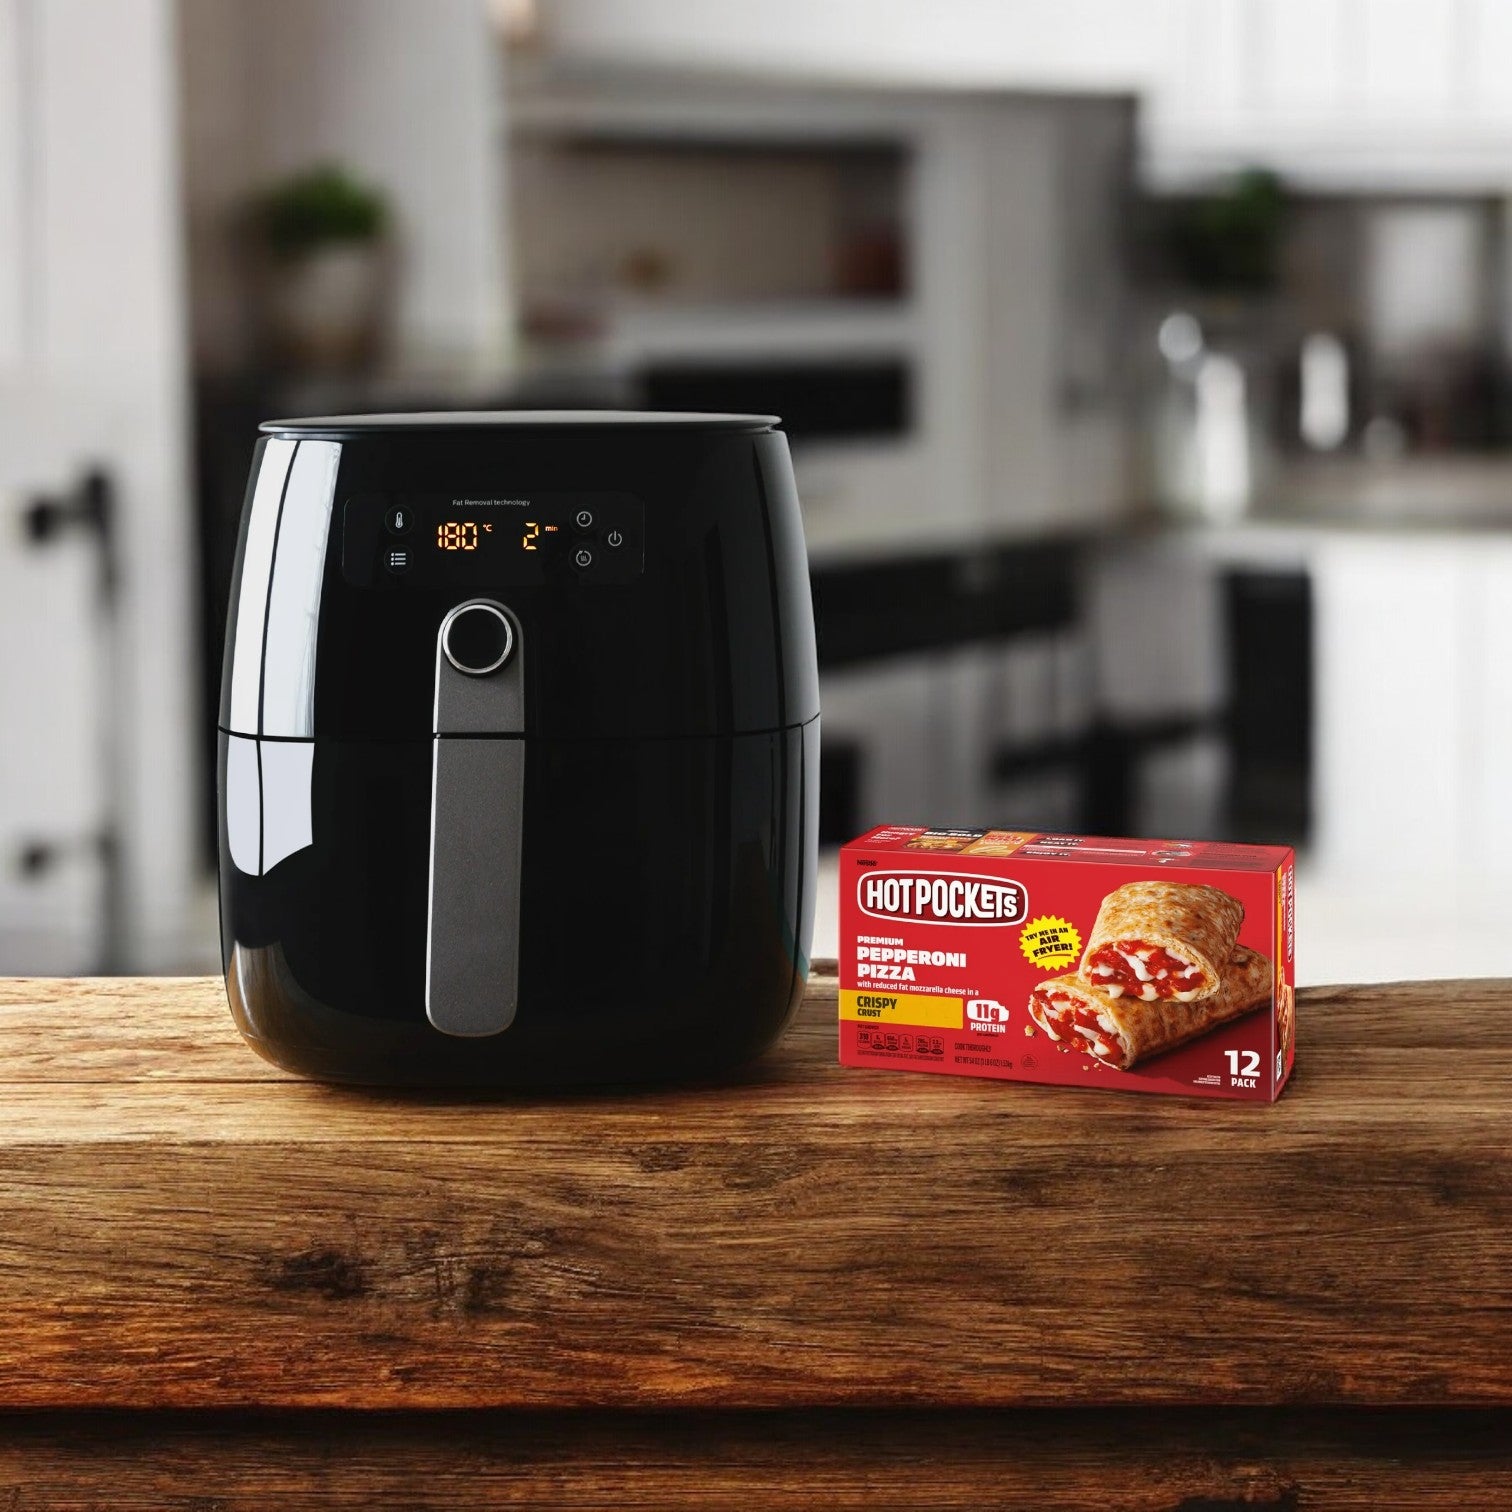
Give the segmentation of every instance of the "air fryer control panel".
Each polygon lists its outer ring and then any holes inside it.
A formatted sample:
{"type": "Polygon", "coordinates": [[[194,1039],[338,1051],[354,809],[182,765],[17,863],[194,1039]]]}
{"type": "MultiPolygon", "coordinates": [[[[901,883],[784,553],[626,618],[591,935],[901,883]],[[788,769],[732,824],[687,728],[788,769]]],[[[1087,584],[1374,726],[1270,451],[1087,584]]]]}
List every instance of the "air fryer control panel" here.
{"type": "Polygon", "coordinates": [[[381,589],[426,588],[480,589],[552,583],[621,584],[637,579],[644,571],[644,506],[638,498],[624,493],[554,493],[520,497],[438,494],[353,495],[343,504],[342,575],[355,586],[381,589]]]}

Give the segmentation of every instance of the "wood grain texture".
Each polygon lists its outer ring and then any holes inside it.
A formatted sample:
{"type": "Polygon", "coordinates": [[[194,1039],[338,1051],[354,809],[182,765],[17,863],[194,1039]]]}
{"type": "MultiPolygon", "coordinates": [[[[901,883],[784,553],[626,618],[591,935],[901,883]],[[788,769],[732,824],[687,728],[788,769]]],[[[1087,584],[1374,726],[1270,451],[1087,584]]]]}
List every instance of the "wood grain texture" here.
{"type": "Polygon", "coordinates": [[[1512,1421],[1505,1413],[1191,1412],[1131,1409],[1122,1412],[698,1414],[310,1414],[297,1418],[156,1414],[0,1418],[0,1505],[13,1512],[65,1507],[116,1512],[262,1512],[281,1505],[330,1512],[397,1506],[413,1512],[463,1512],[484,1508],[749,1511],[753,1508],[914,1509],[924,1512],[1011,1506],[1052,1512],[1360,1512],[1506,1509],[1512,1468],[1512,1421]]]}
{"type": "Polygon", "coordinates": [[[1512,1194],[1506,1152],[1512,1072],[1512,985],[1472,981],[1302,992],[1295,1084],[1275,1106],[1232,1105],[841,1069],[834,1062],[835,982],[818,976],[791,1036],[763,1063],[721,1086],[524,1098],[389,1096],[296,1083],[262,1063],[236,1040],[217,981],[0,983],[0,1404],[16,1407],[456,1408],[1183,1404],[1512,1405],[1512,1194]]]}

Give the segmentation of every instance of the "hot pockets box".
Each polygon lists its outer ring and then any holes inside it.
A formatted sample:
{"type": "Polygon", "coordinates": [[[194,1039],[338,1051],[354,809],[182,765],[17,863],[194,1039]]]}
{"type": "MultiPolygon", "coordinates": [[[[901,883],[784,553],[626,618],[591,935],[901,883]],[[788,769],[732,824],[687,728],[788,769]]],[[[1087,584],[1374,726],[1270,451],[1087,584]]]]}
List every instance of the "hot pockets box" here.
{"type": "Polygon", "coordinates": [[[1268,1102],[1280,1095],[1294,1060],[1294,856],[1286,847],[1088,837],[1024,832],[889,826],[876,829],[843,847],[840,860],[840,1058],[843,1065],[1268,1102]]]}

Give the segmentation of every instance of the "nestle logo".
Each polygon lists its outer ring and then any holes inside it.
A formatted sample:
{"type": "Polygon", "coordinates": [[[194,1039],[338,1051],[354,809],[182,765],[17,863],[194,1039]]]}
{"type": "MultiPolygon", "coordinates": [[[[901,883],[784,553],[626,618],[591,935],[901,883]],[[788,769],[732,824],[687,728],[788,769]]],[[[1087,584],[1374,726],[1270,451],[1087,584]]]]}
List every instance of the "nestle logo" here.
{"type": "Polygon", "coordinates": [[[858,877],[857,900],[861,911],[869,916],[913,923],[972,925],[1004,925],[1021,923],[1027,916],[1027,892],[1020,883],[965,874],[938,872],[900,873],[890,872],[858,877]]]}

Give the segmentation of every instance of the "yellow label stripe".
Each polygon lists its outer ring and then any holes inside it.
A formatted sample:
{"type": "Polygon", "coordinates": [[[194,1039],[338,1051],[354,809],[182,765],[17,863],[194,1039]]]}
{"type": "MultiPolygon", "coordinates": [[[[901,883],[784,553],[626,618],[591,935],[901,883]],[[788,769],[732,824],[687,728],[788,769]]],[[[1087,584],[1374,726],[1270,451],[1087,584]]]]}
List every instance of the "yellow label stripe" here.
{"type": "Polygon", "coordinates": [[[962,998],[919,994],[896,993],[880,989],[842,990],[839,995],[840,1019],[860,1022],[921,1027],[961,1029],[964,1022],[962,998]]]}

